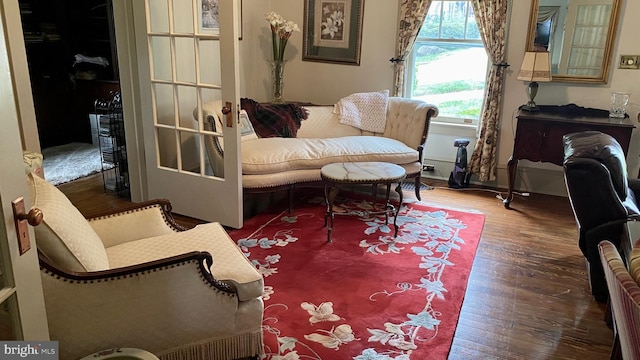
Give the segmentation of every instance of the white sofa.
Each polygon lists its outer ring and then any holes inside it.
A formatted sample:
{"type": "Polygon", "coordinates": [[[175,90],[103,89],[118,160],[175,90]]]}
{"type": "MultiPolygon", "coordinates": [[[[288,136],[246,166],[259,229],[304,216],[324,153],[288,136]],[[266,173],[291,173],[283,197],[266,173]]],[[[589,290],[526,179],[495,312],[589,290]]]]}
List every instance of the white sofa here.
{"type": "MultiPolygon", "coordinates": [[[[390,96],[387,108],[386,127],[384,133],[371,133],[339,122],[339,115],[333,113],[333,105],[303,106],[309,113],[308,119],[303,120],[295,138],[255,138],[241,142],[241,147],[243,188],[245,193],[263,192],[287,189],[291,200],[296,187],[313,185],[321,182],[320,171],[321,167],[330,163],[347,162],[377,161],[398,164],[405,168],[408,179],[414,179],[416,186],[416,196],[420,199],[419,188],[424,146],[428,135],[430,120],[438,114],[437,107],[423,101],[390,96]]],[[[221,164],[224,153],[222,143],[219,138],[207,137],[210,141],[206,142],[208,157],[214,172],[221,172],[221,164]]],[[[220,102],[210,102],[203,105],[205,129],[214,130],[221,126],[220,102]]]]}

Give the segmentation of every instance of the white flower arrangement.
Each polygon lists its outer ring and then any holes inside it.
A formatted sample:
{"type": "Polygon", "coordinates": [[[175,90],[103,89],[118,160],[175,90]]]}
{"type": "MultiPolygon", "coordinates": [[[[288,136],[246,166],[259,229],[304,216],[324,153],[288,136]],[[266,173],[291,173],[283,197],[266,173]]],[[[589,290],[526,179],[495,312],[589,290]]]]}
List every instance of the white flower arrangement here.
{"type": "Polygon", "coordinates": [[[265,19],[269,22],[272,34],[273,60],[276,61],[283,61],[284,53],[288,40],[293,32],[299,32],[300,30],[297,24],[292,21],[283,19],[282,16],[274,12],[268,12],[265,19]]]}

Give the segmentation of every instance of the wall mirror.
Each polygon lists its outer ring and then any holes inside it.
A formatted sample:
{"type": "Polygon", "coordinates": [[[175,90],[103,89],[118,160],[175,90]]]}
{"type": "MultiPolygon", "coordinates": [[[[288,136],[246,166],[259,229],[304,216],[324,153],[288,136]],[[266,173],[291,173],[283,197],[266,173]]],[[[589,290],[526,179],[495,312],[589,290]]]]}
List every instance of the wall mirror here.
{"type": "Polygon", "coordinates": [[[552,81],[587,83],[606,83],[609,76],[609,70],[617,27],[619,10],[622,0],[532,0],[526,49],[530,51],[549,51],[551,56],[552,81]]]}

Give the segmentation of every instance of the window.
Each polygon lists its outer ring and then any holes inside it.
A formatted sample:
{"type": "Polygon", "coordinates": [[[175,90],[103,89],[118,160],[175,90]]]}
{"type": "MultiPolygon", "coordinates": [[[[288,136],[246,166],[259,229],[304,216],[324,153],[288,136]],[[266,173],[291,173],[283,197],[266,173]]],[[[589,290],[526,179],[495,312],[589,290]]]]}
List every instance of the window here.
{"type": "Polygon", "coordinates": [[[434,0],[431,4],[424,24],[418,35],[408,67],[407,84],[409,97],[424,100],[439,106],[439,115],[433,121],[477,125],[482,108],[488,62],[487,56],[480,35],[470,1],[434,0]]]}

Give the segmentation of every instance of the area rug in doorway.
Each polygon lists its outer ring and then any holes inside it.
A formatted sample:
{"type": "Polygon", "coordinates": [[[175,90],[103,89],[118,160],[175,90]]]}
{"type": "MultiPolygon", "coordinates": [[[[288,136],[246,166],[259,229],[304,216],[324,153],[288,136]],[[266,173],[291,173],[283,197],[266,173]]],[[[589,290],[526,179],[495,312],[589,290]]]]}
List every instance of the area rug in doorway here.
{"type": "Polygon", "coordinates": [[[98,146],[86,143],[79,143],[76,142],[47,148],[42,151],[43,155],[43,167],[45,178],[47,181],[55,185],[61,184],[87,176],[102,171],[102,166],[100,150],[98,146]]]}
{"type": "Polygon", "coordinates": [[[323,197],[315,196],[296,206],[294,212],[264,213],[246,221],[242,229],[230,231],[231,236],[265,278],[263,334],[267,359],[354,359],[358,360],[407,359],[446,359],[452,342],[473,261],[484,224],[484,214],[429,207],[419,202],[403,205],[397,220],[399,227],[398,237],[393,239],[393,226],[385,224],[384,216],[367,217],[365,212],[371,208],[370,203],[357,195],[348,193],[335,201],[345,210],[361,210],[363,216],[336,216],[331,243],[326,242],[328,230],[323,226],[325,209],[323,197]]]}

